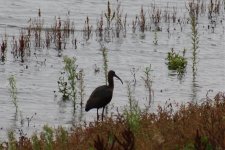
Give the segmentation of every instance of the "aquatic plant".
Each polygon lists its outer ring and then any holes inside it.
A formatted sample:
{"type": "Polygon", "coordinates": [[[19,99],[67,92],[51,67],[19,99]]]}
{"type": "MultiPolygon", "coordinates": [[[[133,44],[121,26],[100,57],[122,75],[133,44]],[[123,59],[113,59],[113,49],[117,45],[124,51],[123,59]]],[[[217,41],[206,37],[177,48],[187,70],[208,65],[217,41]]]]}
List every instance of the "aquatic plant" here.
{"type": "MultiPolygon", "coordinates": [[[[199,47],[199,41],[198,26],[197,19],[198,21],[198,15],[195,11],[191,11],[189,12],[191,23],[192,39],[192,70],[193,74],[196,74],[197,68],[196,69],[197,59],[197,52],[199,51],[197,51],[199,47]]],[[[191,10],[194,8],[189,9],[191,10]]]]}
{"type": "Polygon", "coordinates": [[[84,83],[84,74],[85,76],[84,71],[85,70],[81,69],[78,74],[78,77],[79,89],[78,93],[80,97],[80,102],[81,110],[83,108],[85,92],[84,91],[85,86],[84,83]]]}
{"type": "Polygon", "coordinates": [[[135,33],[138,23],[138,16],[136,16],[134,20],[132,22],[132,32],[135,33]]]}
{"type": "Polygon", "coordinates": [[[16,113],[18,109],[17,98],[17,93],[16,80],[14,76],[12,74],[8,79],[10,88],[10,90],[9,88],[10,92],[12,100],[12,101],[16,109],[16,113]]]}
{"type": "Polygon", "coordinates": [[[21,57],[21,62],[24,62],[25,52],[25,41],[23,33],[22,33],[19,40],[19,50],[18,48],[20,59],[21,57]]]}
{"type": "Polygon", "coordinates": [[[89,22],[89,17],[87,16],[85,21],[84,30],[83,28],[84,34],[84,38],[87,42],[90,38],[90,36],[92,31],[92,27],[89,22]]]}
{"type": "Polygon", "coordinates": [[[65,73],[66,72],[61,72],[61,76],[59,78],[57,84],[58,82],[58,88],[60,93],[62,93],[62,100],[64,101],[69,99],[69,91],[67,83],[67,81],[65,81],[65,75],[64,77],[65,73]]]}
{"type": "Polygon", "coordinates": [[[77,92],[77,88],[76,90],[78,75],[76,71],[77,67],[78,66],[74,63],[76,62],[76,58],[74,57],[71,58],[67,56],[64,56],[63,60],[65,67],[64,65],[64,70],[61,74],[57,83],[58,83],[58,88],[60,93],[62,93],[62,99],[63,101],[68,100],[72,100],[74,109],[75,112],[76,106],[77,92]]]}
{"type": "Polygon", "coordinates": [[[155,29],[154,32],[154,40],[153,41],[154,45],[158,45],[158,38],[157,33],[157,29],[155,29]]]}
{"type": "Polygon", "coordinates": [[[52,41],[51,36],[49,31],[45,31],[45,45],[48,50],[50,47],[51,41],[51,39],[52,41]]]}
{"type": "Polygon", "coordinates": [[[6,58],[6,54],[7,42],[3,41],[2,40],[1,47],[1,54],[0,52],[1,56],[1,61],[4,62],[5,62],[6,58]]]}
{"type": "MultiPolygon", "coordinates": [[[[159,27],[159,24],[161,20],[162,16],[161,17],[162,12],[161,14],[161,8],[157,8],[155,3],[153,4],[151,4],[151,12],[149,12],[149,16],[151,23],[153,23],[156,29],[157,28],[159,27]]],[[[168,17],[167,14],[166,17],[168,17]]]]}
{"type": "Polygon", "coordinates": [[[133,85],[135,86],[137,82],[136,75],[136,74],[139,70],[139,68],[132,67],[134,68],[130,69],[131,74],[133,77],[133,85]]]}
{"type": "Polygon", "coordinates": [[[107,86],[108,82],[108,57],[107,48],[103,47],[104,48],[101,48],[103,59],[103,67],[105,78],[105,82],[107,86]]]}
{"type": "Polygon", "coordinates": [[[149,95],[148,98],[149,102],[148,106],[149,104],[149,107],[154,97],[154,92],[152,88],[152,86],[153,82],[151,73],[153,70],[151,68],[151,64],[150,66],[145,68],[144,72],[144,76],[142,76],[142,80],[143,80],[145,84],[145,88],[147,89],[149,95]]]}
{"type": "Polygon", "coordinates": [[[172,48],[170,52],[168,52],[166,60],[168,61],[167,63],[169,71],[170,70],[176,70],[179,74],[182,73],[180,74],[184,73],[185,69],[187,65],[187,61],[185,57],[184,58],[185,54],[185,48],[183,51],[183,56],[181,55],[178,54],[180,53],[176,53],[173,48],[172,48]]]}
{"type": "Polygon", "coordinates": [[[77,83],[77,75],[78,77],[77,73],[76,68],[77,70],[77,65],[75,64],[76,60],[76,58],[75,57],[71,58],[67,56],[64,56],[63,60],[64,64],[65,64],[64,69],[66,73],[69,86],[69,94],[71,98],[72,96],[72,98],[74,109],[74,111],[76,107],[77,91],[76,87],[77,83]]]}
{"type": "Polygon", "coordinates": [[[121,31],[124,30],[124,35],[126,35],[126,19],[127,15],[126,14],[123,21],[122,15],[123,17],[123,13],[121,9],[121,2],[117,1],[117,3],[115,15],[115,20],[116,24],[115,22],[116,37],[119,38],[120,34],[121,31]]]}
{"type": "Polygon", "coordinates": [[[109,0],[107,6],[107,12],[106,10],[105,15],[107,22],[107,29],[110,29],[110,26],[112,21],[115,17],[115,12],[112,12],[110,5],[110,4],[109,0]]]}
{"type": "Polygon", "coordinates": [[[144,10],[142,5],[141,10],[139,18],[139,21],[140,31],[144,33],[144,32],[146,28],[146,18],[145,16],[146,12],[145,14],[144,10]]]}
{"type": "Polygon", "coordinates": [[[28,128],[29,127],[31,122],[34,118],[35,115],[37,115],[37,113],[35,113],[30,117],[26,117],[27,123],[28,128]]]}
{"type": "Polygon", "coordinates": [[[68,11],[67,14],[66,19],[63,23],[63,30],[66,37],[69,37],[70,33],[74,33],[75,29],[74,22],[71,22],[70,17],[70,11],[68,11]]]}
{"type": "Polygon", "coordinates": [[[104,24],[103,19],[103,15],[101,15],[100,19],[97,23],[97,27],[96,31],[98,34],[97,33],[98,36],[96,37],[100,37],[100,41],[102,41],[103,33],[103,22],[104,24]]]}

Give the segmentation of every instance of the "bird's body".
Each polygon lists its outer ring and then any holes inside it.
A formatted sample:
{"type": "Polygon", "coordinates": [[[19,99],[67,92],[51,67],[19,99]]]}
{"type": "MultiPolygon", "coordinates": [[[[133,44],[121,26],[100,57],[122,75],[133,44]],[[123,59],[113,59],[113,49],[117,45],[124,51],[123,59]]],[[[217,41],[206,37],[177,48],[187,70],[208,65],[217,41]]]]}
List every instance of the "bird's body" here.
{"type": "Polygon", "coordinates": [[[116,77],[123,83],[121,79],[116,75],[114,71],[110,70],[108,74],[108,79],[109,85],[105,85],[97,87],[92,93],[86,104],[85,111],[89,111],[91,109],[96,108],[97,110],[97,120],[98,118],[98,110],[99,108],[103,108],[102,115],[102,120],[103,118],[105,106],[111,101],[113,95],[114,83],[113,79],[114,75],[116,77]]]}
{"type": "Polygon", "coordinates": [[[100,86],[95,89],[90,96],[89,100],[87,102],[86,106],[85,111],[88,111],[93,108],[97,108],[97,109],[101,108],[105,106],[111,101],[113,93],[113,88],[108,87],[110,86],[104,85],[102,86],[100,86]],[[101,95],[101,97],[97,96],[100,95],[101,95]]]}

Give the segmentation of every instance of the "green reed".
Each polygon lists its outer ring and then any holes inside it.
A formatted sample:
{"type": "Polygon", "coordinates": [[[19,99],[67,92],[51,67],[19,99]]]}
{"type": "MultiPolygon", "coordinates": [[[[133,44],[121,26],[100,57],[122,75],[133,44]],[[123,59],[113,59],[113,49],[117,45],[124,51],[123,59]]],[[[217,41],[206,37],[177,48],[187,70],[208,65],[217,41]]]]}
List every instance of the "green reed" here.
{"type": "Polygon", "coordinates": [[[104,47],[100,50],[102,50],[103,62],[103,67],[105,78],[105,82],[107,86],[108,82],[108,55],[107,48],[104,47]]]}
{"type": "Polygon", "coordinates": [[[18,110],[17,97],[17,93],[16,80],[14,76],[12,74],[8,79],[10,88],[10,90],[9,88],[10,92],[12,100],[12,101],[16,109],[16,112],[18,110]]]}
{"type": "Polygon", "coordinates": [[[197,68],[196,69],[197,59],[197,51],[199,47],[199,35],[197,25],[198,25],[197,22],[197,18],[196,13],[192,12],[188,13],[190,14],[191,23],[192,39],[192,62],[193,60],[192,64],[192,68],[193,74],[196,74],[197,68]]]}

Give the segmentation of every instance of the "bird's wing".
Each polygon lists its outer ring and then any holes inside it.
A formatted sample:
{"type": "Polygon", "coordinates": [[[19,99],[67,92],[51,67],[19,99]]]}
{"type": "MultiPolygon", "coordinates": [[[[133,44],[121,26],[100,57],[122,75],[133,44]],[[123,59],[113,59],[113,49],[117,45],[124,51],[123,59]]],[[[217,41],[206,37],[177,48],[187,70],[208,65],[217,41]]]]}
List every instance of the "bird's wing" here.
{"type": "Polygon", "coordinates": [[[101,86],[99,87],[98,87],[94,90],[90,96],[90,97],[87,103],[86,107],[90,109],[93,108],[99,108],[104,106],[111,100],[112,96],[112,91],[109,87],[108,89],[108,86],[101,86]]]}

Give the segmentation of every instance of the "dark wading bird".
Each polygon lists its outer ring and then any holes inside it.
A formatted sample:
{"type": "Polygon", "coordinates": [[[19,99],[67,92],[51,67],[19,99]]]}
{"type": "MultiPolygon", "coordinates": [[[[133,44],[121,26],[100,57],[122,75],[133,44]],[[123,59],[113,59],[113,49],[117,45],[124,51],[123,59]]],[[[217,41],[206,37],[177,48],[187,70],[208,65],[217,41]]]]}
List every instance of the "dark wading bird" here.
{"type": "Polygon", "coordinates": [[[113,77],[114,77],[118,78],[121,82],[123,84],[122,80],[116,75],[114,71],[110,70],[108,73],[108,85],[105,85],[97,87],[92,93],[89,98],[87,102],[85,107],[85,111],[89,111],[90,109],[97,108],[97,121],[99,117],[98,113],[98,109],[103,107],[102,114],[102,121],[103,119],[104,111],[105,107],[111,100],[113,95],[114,83],[113,77]]]}

